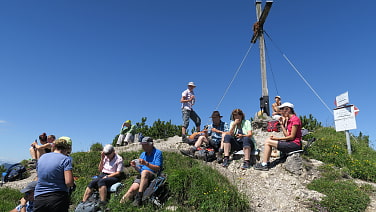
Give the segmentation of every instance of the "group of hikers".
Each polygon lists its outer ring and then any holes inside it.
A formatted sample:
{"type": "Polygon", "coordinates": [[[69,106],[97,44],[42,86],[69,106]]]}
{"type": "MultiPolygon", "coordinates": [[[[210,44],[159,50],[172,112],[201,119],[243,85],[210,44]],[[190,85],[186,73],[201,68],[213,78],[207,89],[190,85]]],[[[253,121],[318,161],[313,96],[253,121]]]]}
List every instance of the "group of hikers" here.
{"type": "MultiPolygon", "coordinates": [[[[230,163],[230,154],[236,151],[243,150],[244,158],[242,169],[247,169],[253,166],[257,170],[262,170],[266,171],[270,169],[270,159],[273,148],[286,153],[298,150],[302,148],[301,122],[294,110],[294,105],[289,102],[281,103],[281,96],[276,96],[273,105],[273,116],[279,123],[284,136],[280,137],[271,136],[265,140],[263,157],[260,163],[255,164],[251,163],[250,157],[256,153],[256,143],[253,135],[251,122],[245,118],[244,112],[240,109],[234,109],[231,113],[231,120],[230,125],[221,120],[222,116],[219,111],[213,111],[211,117],[212,123],[200,131],[201,120],[199,116],[193,109],[195,102],[195,95],[193,91],[196,86],[193,82],[188,82],[188,89],[183,91],[180,101],[182,105],[182,142],[193,144],[189,149],[180,151],[185,155],[192,156],[202,145],[212,147],[217,153],[217,160],[224,167],[228,167],[230,163]],[[197,133],[193,138],[186,135],[190,119],[195,123],[197,133]]],[[[44,133],[39,136],[40,146],[36,141],[31,144],[30,153],[37,170],[37,179],[20,191],[25,194],[17,207],[11,211],[42,212],[48,211],[67,212],[69,207],[69,193],[74,185],[74,180],[72,170],[72,159],[69,155],[72,148],[72,140],[68,137],[61,137],[56,140],[54,135],[48,136],[44,133]]],[[[161,151],[155,148],[153,139],[149,137],[143,137],[139,142],[143,150],[138,159],[132,160],[130,164],[139,174],[121,199],[120,203],[132,202],[134,206],[141,206],[143,193],[150,183],[163,170],[163,155],[161,151]]],[[[99,191],[100,205],[104,207],[107,203],[107,193],[110,186],[120,181],[120,177],[123,170],[123,158],[115,152],[114,146],[108,144],[103,147],[98,168],[99,175],[94,177],[87,187],[82,199],[82,203],[86,202],[95,190],[99,191]]],[[[127,145],[134,142],[135,127],[129,119],[122,124],[116,146],[127,145]]]]}
{"type": "Polygon", "coordinates": [[[284,136],[280,137],[276,137],[272,135],[265,141],[262,163],[252,164],[250,159],[252,155],[256,154],[257,148],[255,140],[253,136],[251,121],[245,119],[245,115],[241,109],[234,109],[231,113],[230,117],[231,121],[229,125],[221,120],[222,117],[218,111],[214,111],[211,116],[212,123],[202,131],[200,131],[201,120],[197,113],[192,109],[195,102],[195,98],[194,89],[196,86],[193,82],[189,82],[187,89],[182,92],[181,103],[183,121],[182,130],[182,138],[183,142],[194,144],[188,150],[181,150],[182,154],[193,157],[196,151],[204,144],[214,149],[217,153],[217,160],[224,167],[228,167],[230,160],[230,153],[233,152],[243,150],[244,154],[244,161],[241,169],[248,169],[254,165],[254,169],[259,170],[269,170],[270,166],[270,159],[273,148],[285,153],[298,150],[302,148],[301,140],[302,136],[301,130],[302,126],[300,119],[295,113],[293,104],[286,102],[282,104],[280,95],[275,97],[275,103],[272,104],[273,113],[272,118],[278,121],[284,136]],[[198,133],[195,137],[190,138],[186,136],[186,130],[189,124],[189,118],[194,122],[198,133]]]}

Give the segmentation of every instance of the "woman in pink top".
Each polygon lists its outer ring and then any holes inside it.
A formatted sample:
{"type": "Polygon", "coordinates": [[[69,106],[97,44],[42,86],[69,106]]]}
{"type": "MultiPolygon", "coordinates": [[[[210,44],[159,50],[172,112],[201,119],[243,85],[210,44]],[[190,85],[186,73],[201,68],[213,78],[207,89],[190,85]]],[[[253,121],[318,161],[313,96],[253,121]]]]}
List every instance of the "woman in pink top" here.
{"type": "Polygon", "coordinates": [[[301,149],[301,143],[302,135],[301,131],[302,125],[300,119],[296,115],[294,111],[294,105],[288,102],[286,102],[279,106],[281,113],[283,117],[279,120],[281,127],[283,131],[284,137],[274,137],[272,134],[265,142],[264,147],[264,151],[262,163],[256,164],[254,168],[257,170],[263,170],[267,171],[270,167],[270,158],[272,150],[272,147],[276,148],[282,152],[287,153],[301,149]]]}

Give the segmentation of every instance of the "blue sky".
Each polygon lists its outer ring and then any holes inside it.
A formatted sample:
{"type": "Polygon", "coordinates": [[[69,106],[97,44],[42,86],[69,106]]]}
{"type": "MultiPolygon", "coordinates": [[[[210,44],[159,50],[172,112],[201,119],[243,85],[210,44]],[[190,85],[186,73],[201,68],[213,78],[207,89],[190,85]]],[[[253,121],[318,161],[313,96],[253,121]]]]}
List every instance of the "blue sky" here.
{"type": "MultiPolygon", "coordinates": [[[[193,81],[197,84],[195,109],[201,117],[204,124],[208,123],[210,114],[216,107],[250,46],[253,24],[256,20],[254,0],[211,0],[199,1],[165,0],[161,1],[149,0],[132,1],[126,0],[101,1],[97,0],[15,1],[2,1],[0,3],[0,80],[2,88],[0,92],[0,141],[2,145],[0,159],[15,161],[30,158],[28,151],[29,145],[43,132],[60,136],[70,136],[73,141],[73,151],[86,151],[94,142],[110,143],[119,130],[122,122],[128,119],[138,123],[142,117],[147,117],[149,126],[159,118],[165,121],[171,120],[175,124],[181,124],[180,97],[188,82],[193,81]]],[[[375,146],[376,133],[373,116],[374,93],[370,91],[374,82],[376,35],[374,24],[376,17],[374,10],[376,2],[369,0],[359,2],[343,1],[275,0],[264,27],[273,40],[266,38],[267,52],[268,86],[271,102],[276,94],[282,96],[282,101],[294,102],[298,115],[312,114],[326,126],[334,126],[333,116],[313,93],[282,56],[280,49],[293,63],[329,107],[333,110],[335,97],[348,91],[351,103],[361,109],[356,121],[358,129],[349,131],[357,135],[360,131],[369,136],[375,146]]],[[[249,119],[259,110],[259,98],[261,94],[261,82],[258,45],[254,45],[228,92],[219,107],[225,121],[229,121],[229,115],[234,108],[241,108],[249,119]]]]}

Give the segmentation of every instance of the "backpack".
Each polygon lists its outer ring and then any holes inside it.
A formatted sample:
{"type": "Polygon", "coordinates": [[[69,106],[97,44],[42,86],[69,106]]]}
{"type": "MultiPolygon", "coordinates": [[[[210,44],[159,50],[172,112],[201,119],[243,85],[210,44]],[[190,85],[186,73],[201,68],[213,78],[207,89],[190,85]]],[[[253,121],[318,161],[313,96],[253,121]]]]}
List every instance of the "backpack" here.
{"type": "Polygon", "coordinates": [[[274,132],[272,131],[276,132],[279,132],[279,128],[278,127],[279,121],[275,120],[276,121],[269,121],[267,124],[267,131],[270,132],[274,132]]]}
{"type": "Polygon", "coordinates": [[[143,194],[142,201],[148,201],[154,205],[158,207],[162,206],[162,205],[167,199],[169,195],[169,191],[167,181],[166,183],[167,177],[165,174],[161,174],[152,180],[149,185],[146,189],[143,194]]]}
{"type": "Polygon", "coordinates": [[[99,205],[100,200],[99,193],[100,192],[96,191],[90,196],[86,202],[80,202],[75,209],[75,212],[97,212],[101,211],[101,209],[99,205]]]}
{"type": "Polygon", "coordinates": [[[22,179],[23,175],[26,171],[26,169],[22,164],[18,163],[17,163],[10,166],[5,173],[6,173],[4,177],[4,182],[6,182],[18,180],[22,179]]]}
{"type": "Polygon", "coordinates": [[[195,152],[195,157],[198,159],[203,160],[207,162],[211,162],[215,160],[216,160],[216,155],[214,149],[209,148],[203,149],[200,148],[199,150],[195,152]]]}

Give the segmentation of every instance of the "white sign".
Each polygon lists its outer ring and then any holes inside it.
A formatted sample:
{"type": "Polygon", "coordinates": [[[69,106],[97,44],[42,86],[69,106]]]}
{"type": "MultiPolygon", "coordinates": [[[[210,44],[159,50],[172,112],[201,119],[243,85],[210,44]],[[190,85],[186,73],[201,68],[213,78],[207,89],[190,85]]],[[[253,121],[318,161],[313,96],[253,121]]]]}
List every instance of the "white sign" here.
{"type": "Polygon", "coordinates": [[[336,97],[336,106],[338,107],[343,106],[349,103],[349,97],[348,92],[346,92],[336,97]]]}
{"type": "Polygon", "coordinates": [[[338,108],[334,109],[334,116],[336,131],[342,131],[356,129],[357,127],[356,128],[355,110],[353,105],[352,105],[341,108],[338,108]]]}

